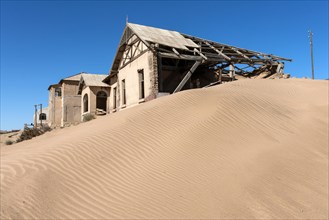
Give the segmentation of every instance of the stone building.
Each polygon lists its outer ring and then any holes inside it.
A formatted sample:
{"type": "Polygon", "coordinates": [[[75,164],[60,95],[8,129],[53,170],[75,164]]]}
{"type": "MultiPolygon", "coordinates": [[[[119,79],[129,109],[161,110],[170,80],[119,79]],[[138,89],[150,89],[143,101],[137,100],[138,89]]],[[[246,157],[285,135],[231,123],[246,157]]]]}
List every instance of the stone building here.
{"type": "Polygon", "coordinates": [[[49,114],[48,107],[44,107],[46,108],[38,109],[33,116],[33,124],[37,126],[41,125],[42,123],[42,125],[49,124],[48,117],[49,119],[49,114]]]}
{"type": "Polygon", "coordinates": [[[252,77],[263,72],[267,72],[266,77],[275,74],[282,74],[284,65],[283,61],[291,61],[291,60],[270,54],[266,54],[211,41],[173,31],[129,23],[127,23],[122,36],[111,68],[109,75],[102,81],[110,86],[109,108],[108,112],[114,112],[155,98],[188,89],[199,88],[234,80],[236,75],[247,77],[252,77]]]}
{"type": "Polygon", "coordinates": [[[102,82],[107,75],[85,73],[83,72],[60,80],[58,84],[53,84],[48,87],[49,92],[48,111],[48,125],[52,127],[61,127],[79,123],[83,120],[83,115],[87,113],[100,115],[107,114],[109,111],[108,97],[110,94],[109,85],[102,82]]]}
{"type": "Polygon", "coordinates": [[[81,111],[82,119],[85,114],[102,115],[109,113],[109,101],[108,97],[110,96],[110,86],[102,81],[106,78],[107,75],[95,74],[90,74],[82,73],[78,87],[78,95],[81,95],[81,107],[82,105],[81,111]]]}
{"type": "Polygon", "coordinates": [[[48,120],[49,122],[49,126],[54,127],[61,127],[72,124],[79,123],[81,120],[81,97],[78,93],[78,86],[80,81],[81,73],[74,75],[63,79],[57,84],[50,85],[48,88],[49,92],[49,97],[48,108],[49,116],[48,120]]]}

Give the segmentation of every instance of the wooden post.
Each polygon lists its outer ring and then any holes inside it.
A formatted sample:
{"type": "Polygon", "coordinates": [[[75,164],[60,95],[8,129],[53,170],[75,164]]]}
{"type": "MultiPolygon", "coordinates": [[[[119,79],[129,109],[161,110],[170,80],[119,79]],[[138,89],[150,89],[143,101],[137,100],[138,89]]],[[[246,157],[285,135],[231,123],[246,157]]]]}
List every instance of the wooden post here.
{"type": "Polygon", "coordinates": [[[191,68],[184,77],[177,87],[174,91],[173,93],[179,92],[183,87],[192,75],[195,70],[201,63],[201,61],[196,61],[191,68]]]}
{"type": "Polygon", "coordinates": [[[313,35],[312,31],[309,31],[310,35],[309,37],[310,39],[310,50],[311,58],[312,72],[312,78],[314,81],[314,67],[313,52],[313,41],[312,37],[313,35]]]}
{"type": "Polygon", "coordinates": [[[35,109],[34,123],[34,126],[36,129],[37,125],[37,105],[34,105],[35,109]]]}
{"type": "Polygon", "coordinates": [[[231,64],[229,67],[229,75],[232,79],[232,82],[235,76],[235,72],[234,65],[231,64]]]}
{"type": "Polygon", "coordinates": [[[41,128],[43,126],[42,121],[42,104],[40,104],[40,113],[39,118],[41,116],[40,120],[41,122],[41,128]]]}

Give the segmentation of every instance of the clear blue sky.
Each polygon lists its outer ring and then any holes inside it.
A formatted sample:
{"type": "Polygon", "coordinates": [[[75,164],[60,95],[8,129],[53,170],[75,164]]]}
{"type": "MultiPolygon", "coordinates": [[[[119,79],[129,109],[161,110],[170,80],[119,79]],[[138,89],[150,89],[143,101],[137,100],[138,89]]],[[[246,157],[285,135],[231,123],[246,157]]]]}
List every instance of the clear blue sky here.
{"type": "Polygon", "coordinates": [[[314,33],[314,46],[315,76],[319,79],[328,78],[328,1],[1,1],[1,130],[22,128],[24,123],[31,123],[35,104],[48,105],[48,86],[57,82],[62,78],[84,71],[94,73],[108,73],[125,25],[126,14],[129,18],[129,22],[173,30],[223,43],[294,59],[292,63],[286,63],[285,72],[298,77],[311,77],[311,69],[309,47],[308,30],[312,29],[314,33]]]}

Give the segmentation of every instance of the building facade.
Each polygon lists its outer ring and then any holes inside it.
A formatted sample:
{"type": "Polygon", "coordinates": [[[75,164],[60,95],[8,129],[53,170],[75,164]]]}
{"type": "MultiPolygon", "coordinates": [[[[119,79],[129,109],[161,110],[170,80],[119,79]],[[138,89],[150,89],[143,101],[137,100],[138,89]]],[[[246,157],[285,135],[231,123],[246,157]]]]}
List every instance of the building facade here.
{"type": "Polygon", "coordinates": [[[81,76],[78,88],[78,94],[81,95],[80,103],[81,107],[81,116],[83,121],[83,116],[87,114],[98,115],[104,115],[110,112],[109,102],[110,92],[110,86],[102,81],[104,80],[107,75],[99,74],[90,74],[82,73],[81,76]]]}
{"type": "Polygon", "coordinates": [[[114,112],[166,95],[178,92],[187,89],[200,88],[229,81],[236,80],[236,74],[247,78],[265,72],[269,73],[266,76],[278,73],[282,74],[284,65],[282,61],[291,61],[291,60],[270,54],[266,54],[215,42],[173,31],[129,23],[127,23],[122,36],[111,68],[108,76],[102,81],[110,86],[109,108],[109,112],[114,112]]]}
{"type": "Polygon", "coordinates": [[[78,95],[78,87],[81,75],[80,73],[73,76],[62,79],[58,84],[50,85],[48,89],[49,91],[49,100],[48,105],[49,117],[48,122],[49,120],[49,126],[54,127],[60,127],[67,126],[73,124],[79,123],[81,120],[81,95],[78,95]]]}

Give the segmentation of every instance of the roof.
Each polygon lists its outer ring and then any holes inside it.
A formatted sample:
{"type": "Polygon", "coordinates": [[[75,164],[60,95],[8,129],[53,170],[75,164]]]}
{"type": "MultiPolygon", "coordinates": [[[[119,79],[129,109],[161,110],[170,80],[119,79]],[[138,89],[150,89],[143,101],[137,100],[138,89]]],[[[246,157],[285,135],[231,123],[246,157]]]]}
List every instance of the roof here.
{"type": "Polygon", "coordinates": [[[55,88],[60,87],[60,84],[51,84],[50,86],[49,84],[48,90],[49,90],[53,87],[57,87],[55,88]]]}
{"type": "Polygon", "coordinates": [[[93,86],[106,87],[110,87],[109,85],[101,81],[103,81],[107,75],[103,74],[92,74],[82,73],[81,76],[80,83],[82,82],[87,86],[93,86]]]}
{"type": "Polygon", "coordinates": [[[110,87],[109,85],[103,82],[103,80],[109,75],[102,74],[98,74],[82,73],[80,79],[79,86],[79,90],[78,94],[81,94],[83,86],[84,84],[87,88],[88,86],[103,87],[110,87]]]}
{"type": "Polygon", "coordinates": [[[63,80],[76,81],[80,81],[81,75],[81,74],[85,72],[81,72],[81,73],[76,74],[72,76],[70,76],[66,78],[62,79],[63,80]]]}
{"type": "Polygon", "coordinates": [[[127,26],[132,29],[132,30],[137,36],[145,41],[160,44],[179,49],[188,50],[188,48],[186,47],[199,48],[199,46],[190,39],[184,37],[183,35],[176,31],[172,31],[158,28],[140,25],[138,24],[128,23],[127,26]]]}
{"type": "Polygon", "coordinates": [[[291,61],[291,59],[276,56],[233,46],[212,41],[192,36],[174,31],[130,23],[127,23],[123,33],[115,56],[112,65],[110,72],[110,76],[104,80],[108,81],[110,77],[118,73],[120,66],[120,62],[126,49],[131,47],[130,39],[135,36],[146,45],[148,49],[162,57],[177,59],[194,60],[200,60],[207,61],[202,64],[204,65],[213,66],[220,64],[227,66],[237,64],[243,64],[251,66],[257,65],[270,64],[268,65],[276,64],[281,61],[291,61]]]}

